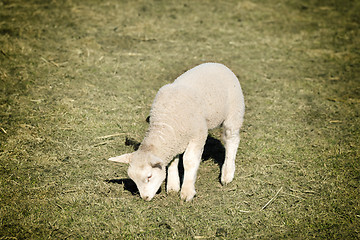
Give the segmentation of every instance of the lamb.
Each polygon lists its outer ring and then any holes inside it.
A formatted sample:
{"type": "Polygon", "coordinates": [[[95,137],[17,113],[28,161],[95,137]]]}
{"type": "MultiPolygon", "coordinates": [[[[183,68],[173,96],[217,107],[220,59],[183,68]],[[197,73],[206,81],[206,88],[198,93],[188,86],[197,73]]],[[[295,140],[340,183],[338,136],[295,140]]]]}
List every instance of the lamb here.
{"type": "Polygon", "coordinates": [[[202,154],[209,130],[219,126],[223,127],[223,137],[225,148],[225,159],[221,171],[221,181],[223,185],[231,182],[234,178],[236,154],[240,139],[239,130],[243,122],[245,107],[243,93],[238,79],[230,69],[220,63],[205,63],[189,70],[180,76],[172,83],[161,87],[154,100],[150,113],[150,125],[145,137],[139,147],[137,151],[119,156],[110,158],[111,161],[129,164],[128,175],[136,184],[142,198],[149,201],[155,196],[166,176],[166,167],[168,166],[167,192],[180,192],[180,182],[178,170],[179,154],[184,153],[183,158],[184,171],[183,182],[181,189],[181,199],[187,201],[192,200],[196,193],[195,188],[195,183],[202,154]]]}

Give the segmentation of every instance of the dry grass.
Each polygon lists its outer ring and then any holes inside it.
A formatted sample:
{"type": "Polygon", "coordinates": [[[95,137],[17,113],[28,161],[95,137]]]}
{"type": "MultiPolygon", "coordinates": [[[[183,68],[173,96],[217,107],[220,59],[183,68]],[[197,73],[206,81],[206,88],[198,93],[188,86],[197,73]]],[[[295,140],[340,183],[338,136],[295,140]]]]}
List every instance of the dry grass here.
{"type": "MultiPolygon", "coordinates": [[[[360,122],[360,53],[359,18],[360,4],[352,1],[229,1],[222,3],[218,1],[78,1],[74,0],[54,1],[0,1],[0,239],[173,239],[250,239],[254,238],[327,239],[360,239],[360,166],[359,162],[360,122]],[[107,157],[134,150],[132,146],[125,146],[126,137],[141,141],[147,127],[146,119],[153,99],[159,87],[173,80],[184,71],[200,63],[209,61],[223,62],[239,76],[246,98],[247,112],[237,159],[236,180],[225,188],[218,182],[219,167],[211,157],[201,165],[196,186],[198,194],[192,203],[182,203],[177,195],[166,195],[164,190],[150,202],[142,201],[134,192],[134,187],[126,178],[126,166],[117,166],[106,161],[107,157]]],[[[208,147],[213,153],[221,150],[218,145],[208,147]]],[[[215,130],[210,134],[219,140],[219,131],[215,130]]]]}

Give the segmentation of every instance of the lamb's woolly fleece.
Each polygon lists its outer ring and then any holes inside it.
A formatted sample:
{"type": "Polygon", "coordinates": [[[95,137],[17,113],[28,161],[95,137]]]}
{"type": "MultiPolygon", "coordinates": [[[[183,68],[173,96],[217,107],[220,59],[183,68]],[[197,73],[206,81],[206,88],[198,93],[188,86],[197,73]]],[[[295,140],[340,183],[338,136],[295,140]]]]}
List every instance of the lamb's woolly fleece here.
{"type": "Polygon", "coordinates": [[[214,63],[204,63],[186,72],[176,79],[173,83],[163,86],[158,92],[152,105],[150,116],[150,125],[147,133],[139,149],[145,151],[149,150],[156,156],[162,159],[167,164],[178,154],[183,153],[188,145],[190,140],[196,139],[204,144],[209,130],[223,124],[226,129],[231,129],[238,130],[242,125],[245,108],[241,87],[237,78],[232,71],[222,64],[214,63]]]}

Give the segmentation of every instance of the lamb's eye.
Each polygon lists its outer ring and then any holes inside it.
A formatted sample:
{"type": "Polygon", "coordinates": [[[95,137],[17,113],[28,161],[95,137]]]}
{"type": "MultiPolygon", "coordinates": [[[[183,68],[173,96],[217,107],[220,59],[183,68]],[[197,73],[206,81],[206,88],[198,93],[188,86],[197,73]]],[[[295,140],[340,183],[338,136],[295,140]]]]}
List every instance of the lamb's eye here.
{"type": "Polygon", "coordinates": [[[149,182],[152,176],[152,174],[151,174],[147,176],[146,182],[149,182]]]}

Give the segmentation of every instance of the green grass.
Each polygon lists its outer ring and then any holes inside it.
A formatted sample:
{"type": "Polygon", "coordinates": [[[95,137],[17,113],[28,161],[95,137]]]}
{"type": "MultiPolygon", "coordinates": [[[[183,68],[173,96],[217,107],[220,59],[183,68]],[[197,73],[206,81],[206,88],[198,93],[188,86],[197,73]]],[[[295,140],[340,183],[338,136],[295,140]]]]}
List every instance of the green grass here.
{"type": "MultiPolygon", "coordinates": [[[[237,1],[82,1],[78,0],[40,1],[4,0],[0,4],[0,239],[272,239],[360,239],[360,47],[360,4],[356,1],[237,1]],[[167,195],[164,188],[151,202],[144,202],[122,179],[127,179],[126,166],[105,161],[109,157],[132,151],[134,147],[125,145],[126,137],[141,141],[147,128],[146,118],[157,90],[191,67],[207,61],[223,62],[238,75],[246,98],[246,115],[237,158],[236,178],[229,186],[219,184],[219,166],[211,158],[201,164],[196,185],[197,195],[193,201],[188,203],[181,202],[178,194],[167,195]]],[[[215,129],[210,135],[219,139],[220,131],[215,129]]]]}

